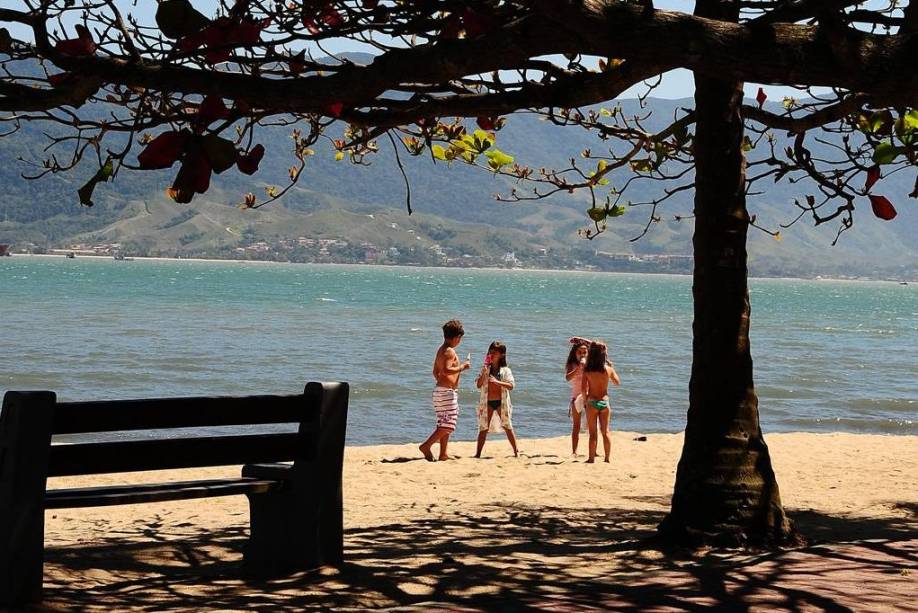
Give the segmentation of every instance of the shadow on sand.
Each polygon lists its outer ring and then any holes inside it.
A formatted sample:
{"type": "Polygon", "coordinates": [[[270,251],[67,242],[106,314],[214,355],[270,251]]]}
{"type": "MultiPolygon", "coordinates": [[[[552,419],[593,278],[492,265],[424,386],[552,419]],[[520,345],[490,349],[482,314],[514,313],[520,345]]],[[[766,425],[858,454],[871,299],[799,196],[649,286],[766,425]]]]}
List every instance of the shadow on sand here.
{"type": "Polygon", "coordinates": [[[242,526],[209,533],[186,523],[161,526],[145,521],[92,547],[73,546],[49,548],[46,553],[45,607],[67,609],[209,609],[400,608],[417,611],[440,607],[463,610],[508,609],[696,610],[714,605],[727,610],[772,609],[833,611],[894,608],[913,596],[918,564],[914,516],[888,519],[840,518],[809,512],[795,514],[799,526],[818,543],[804,549],[756,554],[747,552],[679,554],[659,551],[647,543],[663,513],[620,509],[575,509],[489,505],[427,520],[352,529],[346,533],[346,564],[337,569],[327,568],[270,581],[250,581],[241,575],[239,563],[246,533],[242,526]]]}

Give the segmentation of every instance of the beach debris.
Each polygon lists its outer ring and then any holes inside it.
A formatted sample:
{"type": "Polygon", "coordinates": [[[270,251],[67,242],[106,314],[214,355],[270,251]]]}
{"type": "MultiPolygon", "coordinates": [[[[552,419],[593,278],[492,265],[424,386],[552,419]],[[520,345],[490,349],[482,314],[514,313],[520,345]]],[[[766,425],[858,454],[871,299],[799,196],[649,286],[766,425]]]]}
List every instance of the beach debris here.
{"type": "Polygon", "coordinates": [[[643,442],[647,441],[647,436],[642,435],[637,437],[636,437],[632,440],[637,441],[643,442]]]}

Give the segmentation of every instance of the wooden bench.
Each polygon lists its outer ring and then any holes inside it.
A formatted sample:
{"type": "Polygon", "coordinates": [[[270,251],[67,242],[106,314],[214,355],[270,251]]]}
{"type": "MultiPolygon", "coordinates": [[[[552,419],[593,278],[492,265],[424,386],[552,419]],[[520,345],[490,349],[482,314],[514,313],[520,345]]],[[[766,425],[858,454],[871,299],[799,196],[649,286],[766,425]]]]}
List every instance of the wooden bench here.
{"type": "Polygon", "coordinates": [[[50,509],[128,504],[247,494],[250,507],[250,537],[243,556],[246,573],[269,577],[343,560],[342,471],[348,395],[347,383],[308,383],[302,395],[274,396],[173,398],[90,402],[57,402],[54,392],[6,392],[0,414],[0,607],[21,605],[41,599],[44,549],[44,510],[50,509]],[[47,477],[53,477],[230,465],[243,464],[239,478],[46,490],[47,477]],[[161,430],[154,439],[52,444],[52,435],[161,430]],[[282,431],[280,426],[268,426],[271,432],[242,433],[238,430],[214,436],[177,436],[169,429],[263,425],[267,424],[299,424],[282,431]]]}

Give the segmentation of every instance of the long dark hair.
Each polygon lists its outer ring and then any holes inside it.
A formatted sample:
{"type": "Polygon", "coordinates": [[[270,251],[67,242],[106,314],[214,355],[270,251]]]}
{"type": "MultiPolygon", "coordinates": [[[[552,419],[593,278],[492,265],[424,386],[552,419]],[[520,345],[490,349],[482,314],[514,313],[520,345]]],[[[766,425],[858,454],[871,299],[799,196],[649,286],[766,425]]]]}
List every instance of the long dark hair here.
{"type": "Polygon", "coordinates": [[[590,372],[605,372],[607,360],[607,347],[603,342],[594,341],[589,344],[589,349],[585,371],[590,372]]]}
{"type": "Polygon", "coordinates": [[[500,357],[496,364],[492,361],[490,365],[490,372],[493,374],[499,373],[500,368],[507,366],[506,354],[507,350],[505,344],[499,341],[495,341],[490,344],[488,351],[496,350],[500,352],[500,357]]]}
{"type": "Polygon", "coordinates": [[[574,343],[571,348],[566,362],[566,370],[571,370],[571,368],[579,363],[577,356],[577,352],[580,347],[585,347],[589,348],[588,343],[574,343]]]}

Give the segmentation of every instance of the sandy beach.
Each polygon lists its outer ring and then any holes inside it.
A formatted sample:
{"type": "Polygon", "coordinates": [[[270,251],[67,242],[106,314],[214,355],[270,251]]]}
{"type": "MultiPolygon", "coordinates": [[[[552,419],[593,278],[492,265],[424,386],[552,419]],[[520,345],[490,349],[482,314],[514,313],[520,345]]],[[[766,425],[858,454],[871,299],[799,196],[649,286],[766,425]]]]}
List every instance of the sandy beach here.
{"type": "MultiPolygon", "coordinates": [[[[682,434],[646,434],[614,432],[612,464],[589,464],[570,455],[569,438],[520,440],[521,458],[513,458],[505,438],[490,436],[482,460],[472,459],[474,442],[452,443],[453,461],[429,463],[420,458],[415,445],[348,447],[345,462],[345,566],[300,573],[284,579],[254,582],[242,577],[239,564],[248,521],[246,498],[240,496],[195,501],[46,512],[45,608],[64,610],[183,609],[212,610],[332,608],[339,611],[376,608],[490,610],[496,607],[541,610],[689,610],[711,605],[733,610],[918,610],[918,437],[844,434],[774,434],[767,437],[785,506],[812,544],[792,551],[676,554],[655,549],[645,541],[667,511],[682,434]]],[[[48,487],[214,476],[236,474],[237,467],[153,474],[56,479],[48,487]]]]}

